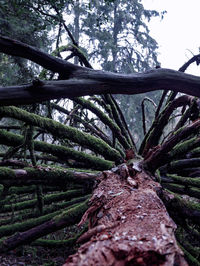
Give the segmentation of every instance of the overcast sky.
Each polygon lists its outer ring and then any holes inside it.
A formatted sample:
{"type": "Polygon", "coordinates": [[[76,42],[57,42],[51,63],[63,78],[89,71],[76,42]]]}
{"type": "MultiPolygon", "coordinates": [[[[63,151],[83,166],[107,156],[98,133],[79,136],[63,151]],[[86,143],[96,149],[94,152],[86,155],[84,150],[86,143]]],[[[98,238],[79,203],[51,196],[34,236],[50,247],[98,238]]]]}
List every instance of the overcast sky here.
{"type": "MultiPolygon", "coordinates": [[[[159,45],[159,61],[161,62],[161,66],[177,70],[180,67],[194,55],[199,54],[200,40],[200,0],[141,0],[145,8],[150,9],[154,9],[160,11],[166,10],[167,12],[165,15],[163,20],[161,21],[157,18],[152,21],[149,25],[151,32],[151,36],[155,38],[159,45]]],[[[193,74],[200,76],[200,66],[197,67],[194,63],[194,66],[190,67],[187,72],[193,74]]]]}

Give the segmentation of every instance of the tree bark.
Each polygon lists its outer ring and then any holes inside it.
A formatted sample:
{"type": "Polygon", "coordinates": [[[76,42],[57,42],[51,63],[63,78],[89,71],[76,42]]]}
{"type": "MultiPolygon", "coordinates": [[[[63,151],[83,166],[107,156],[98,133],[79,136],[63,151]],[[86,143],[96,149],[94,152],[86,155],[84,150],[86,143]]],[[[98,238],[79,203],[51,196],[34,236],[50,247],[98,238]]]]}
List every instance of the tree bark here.
{"type": "Polygon", "coordinates": [[[175,240],[174,233],[176,226],[169,216],[163,204],[158,195],[161,190],[160,185],[152,180],[150,176],[143,171],[139,172],[133,177],[122,174],[122,167],[120,176],[110,171],[104,172],[101,178],[101,182],[94,192],[90,202],[90,207],[83,216],[81,224],[89,217],[89,231],[82,235],[78,242],[87,242],[79,248],[77,253],[68,258],[64,266],[79,265],[176,265],[187,265],[183,257],[183,253],[177,245],[175,240]],[[132,182],[136,186],[131,185],[130,178],[132,182]]]}

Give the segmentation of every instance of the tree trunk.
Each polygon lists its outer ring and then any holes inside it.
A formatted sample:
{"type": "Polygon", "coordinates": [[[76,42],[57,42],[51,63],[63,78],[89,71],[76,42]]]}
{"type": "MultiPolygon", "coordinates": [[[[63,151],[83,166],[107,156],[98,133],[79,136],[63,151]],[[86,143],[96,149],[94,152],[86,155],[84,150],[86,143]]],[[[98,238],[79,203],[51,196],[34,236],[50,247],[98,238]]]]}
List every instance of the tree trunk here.
{"type": "Polygon", "coordinates": [[[165,207],[158,195],[163,193],[160,184],[152,180],[151,176],[143,171],[138,172],[131,178],[124,164],[118,170],[118,174],[111,171],[105,171],[100,179],[100,183],[94,192],[90,202],[90,207],[83,216],[81,224],[85,222],[89,217],[89,230],[79,238],[78,242],[86,242],[78,250],[76,254],[69,257],[63,266],[80,265],[179,265],[187,265],[183,257],[183,253],[177,245],[174,233],[176,226],[169,216],[165,207]]]}

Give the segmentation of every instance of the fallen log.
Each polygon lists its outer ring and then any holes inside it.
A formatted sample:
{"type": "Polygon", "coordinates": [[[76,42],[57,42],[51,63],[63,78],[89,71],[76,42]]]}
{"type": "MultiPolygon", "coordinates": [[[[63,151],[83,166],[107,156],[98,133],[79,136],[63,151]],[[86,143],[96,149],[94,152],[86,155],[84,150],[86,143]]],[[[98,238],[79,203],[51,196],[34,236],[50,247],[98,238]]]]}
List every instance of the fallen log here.
{"type": "Polygon", "coordinates": [[[119,175],[110,171],[105,171],[101,178],[101,182],[95,190],[90,201],[90,207],[84,215],[80,224],[85,222],[89,217],[89,231],[84,234],[79,240],[79,242],[86,242],[78,250],[76,254],[69,256],[64,266],[81,265],[163,265],[167,266],[172,265],[187,265],[183,257],[183,253],[177,245],[174,233],[176,226],[168,214],[165,207],[158,194],[161,190],[160,185],[154,181],[143,171],[139,172],[133,177],[128,176],[126,171],[119,175]]]}

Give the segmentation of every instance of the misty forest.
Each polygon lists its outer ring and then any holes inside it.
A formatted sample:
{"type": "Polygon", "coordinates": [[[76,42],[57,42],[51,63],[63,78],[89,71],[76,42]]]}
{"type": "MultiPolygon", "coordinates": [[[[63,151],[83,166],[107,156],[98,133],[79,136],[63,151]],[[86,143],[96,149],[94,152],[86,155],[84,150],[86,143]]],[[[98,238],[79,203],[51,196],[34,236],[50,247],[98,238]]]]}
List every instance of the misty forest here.
{"type": "Polygon", "coordinates": [[[200,54],[194,55],[177,70],[163,68],[158,59],[158,50],[159,44],[150,34],[148,23],[153,19],[160,21],[165,19],[166,11],[146,10],[140,0],[43,0],[0,0],[0,265],[44,265],[48,266],[66,265],[132,265],[141,266],[166,265],[200,265],[200,83],[200,77],[184,73],[191,64],[200,64],[200,54]]]}

